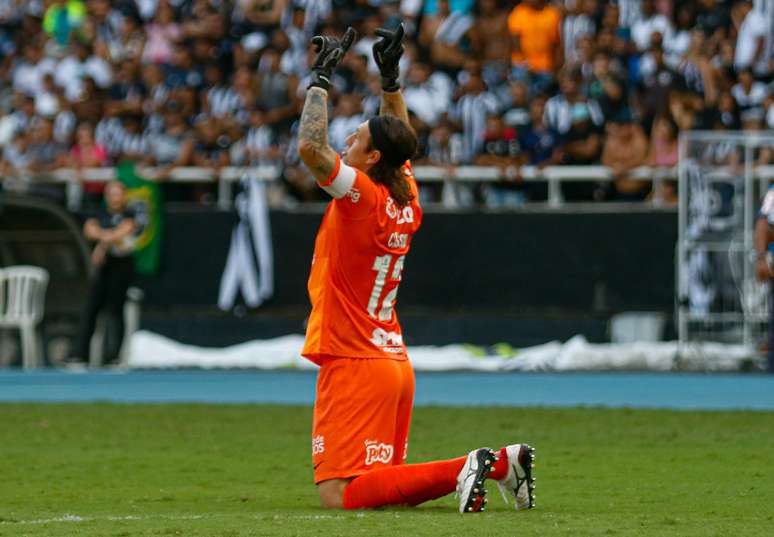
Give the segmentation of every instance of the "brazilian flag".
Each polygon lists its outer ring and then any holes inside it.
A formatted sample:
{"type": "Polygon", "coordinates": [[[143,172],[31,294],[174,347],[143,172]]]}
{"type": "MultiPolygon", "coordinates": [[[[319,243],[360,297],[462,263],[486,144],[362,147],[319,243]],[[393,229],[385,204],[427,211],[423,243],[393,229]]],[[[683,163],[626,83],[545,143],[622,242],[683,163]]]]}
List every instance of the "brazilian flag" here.
{"type": "Polygon", "coordinates": [[[117,179],[127,187],[128,204],[134,211],[139,234],[136,241],[135,264],[138,273],[148,276],[154,275],[158,272],[160,257],[161,238],[163,226],[163,203],[159,186],[154,182],[144,179],[138,175],[133,161],[125,160],[118,164],[116,170],[117,179]]]}

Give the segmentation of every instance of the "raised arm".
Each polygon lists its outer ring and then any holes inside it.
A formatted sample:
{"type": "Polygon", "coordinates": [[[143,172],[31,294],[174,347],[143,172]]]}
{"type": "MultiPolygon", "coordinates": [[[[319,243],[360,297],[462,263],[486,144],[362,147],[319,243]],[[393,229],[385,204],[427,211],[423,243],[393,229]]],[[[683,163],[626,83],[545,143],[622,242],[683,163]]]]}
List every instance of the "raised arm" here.
{"type": "Polygon", "coordinates": [[[409,120],[407,108],[400,90],[399,77],[399,62],[404,50],[402,43],[405,31],[403,24],[400,24],[397,29],[393,31],[381,28],[377,29],[376,33],[381,39],[373,45],[373,53],[375,61],[380,71],[383,90],[380,109],[380,115],[391,115],[400,119],[409,125],[409,120]]]}
{"type": "Polygon", "coordinates": [[[354,40],[356,32],[349,27],[341,41],[332,37],[315,36],[312,40],[318,54],[311,71],[311,81],[308,87],[306,98],[300,121],[298,150],[300,157],[320,183],[326,181],[336,165],[336,152],[328,145],[328,134],[327,99],[331,76],[341,61],[354,40]]]}
{"type": "Polygon", "coordinates": [[[300,122],[298,147],[299,155],[318,181],[325,181],[334,169],[336,162],[336,152],[328,145],[327,91],[319,87],[310,87],[307,92],[306,98],[300,122]]]}

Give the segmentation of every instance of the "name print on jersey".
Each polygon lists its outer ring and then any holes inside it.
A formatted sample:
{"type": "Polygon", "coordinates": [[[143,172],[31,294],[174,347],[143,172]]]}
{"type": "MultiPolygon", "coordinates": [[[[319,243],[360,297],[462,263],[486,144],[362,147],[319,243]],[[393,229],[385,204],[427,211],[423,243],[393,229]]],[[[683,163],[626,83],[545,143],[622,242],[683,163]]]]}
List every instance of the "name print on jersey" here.
{"type": "Polygon", "coordinates": [[[408,234],[393,232],[390,236],[388,240],[388,248],[402,249],[407,246],[408,238],[408,234]]]}
{"type": "Polygon", "coordinates": [[[366,440],[365,443],[366,452],[365,457],[365,465],[368,466],[378,462],[389,464],[392,459],[394,450],[393,445],[381,443],[375,440],[366,440]]]}

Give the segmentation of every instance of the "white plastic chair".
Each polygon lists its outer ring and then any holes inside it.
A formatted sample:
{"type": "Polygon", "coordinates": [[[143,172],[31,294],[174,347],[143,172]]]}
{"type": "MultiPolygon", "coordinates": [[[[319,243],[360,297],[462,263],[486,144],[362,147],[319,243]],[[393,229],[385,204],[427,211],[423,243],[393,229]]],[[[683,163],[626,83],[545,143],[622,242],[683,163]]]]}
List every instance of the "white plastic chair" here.
{"type": "Polygon", "coordinates": [[[43,347],[37,327],[43,317],[46,288],[49,280],[48,272],[44,269],[32,266],[13,266],[0,269],[0,328],[16,328],[20,330],[21,336],[23,365],[24,369],[40,366],[43,347]]]}

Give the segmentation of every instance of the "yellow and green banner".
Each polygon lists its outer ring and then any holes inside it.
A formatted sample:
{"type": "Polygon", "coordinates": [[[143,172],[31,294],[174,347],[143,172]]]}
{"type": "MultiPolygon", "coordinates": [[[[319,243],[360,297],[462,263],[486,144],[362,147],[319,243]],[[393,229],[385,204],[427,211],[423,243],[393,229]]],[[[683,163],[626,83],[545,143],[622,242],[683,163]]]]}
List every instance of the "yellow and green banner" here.
{"type": "Polygon", "coordinates": [[[148,276],[155,275],[159,270],[161,247],[161,238],[163,227],[163,202],[160,189],[157,183],[150,181],[139,176],[133,161],[127,160],[119,163],[116,168],[117,178],[126,186],[129,205],[136,213],[135,219],[138,225],[139,231],[136,241],[135,262],[137,273],[148,276]]]}

